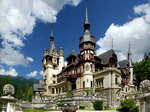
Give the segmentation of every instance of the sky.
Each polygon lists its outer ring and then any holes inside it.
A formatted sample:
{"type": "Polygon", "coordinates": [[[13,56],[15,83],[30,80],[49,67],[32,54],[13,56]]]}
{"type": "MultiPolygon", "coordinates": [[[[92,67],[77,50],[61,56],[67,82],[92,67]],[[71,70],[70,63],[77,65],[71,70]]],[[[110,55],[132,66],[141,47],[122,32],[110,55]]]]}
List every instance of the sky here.
{"type": "Polygon", "coordinates": [[[88,7],[88,16],[91,27],[91,33],[95,38],[96,46],[95,50],[97,55],[101,54],[112,48],[112,39],[113,41],[113,49],[115,50],[118,57],[118,60],[122,60],[126,59],[128,50],[129,43],[131,44],[132,60],[135,62],[142,60],[144,53],[149,53],[150,51],[150,0],[0,0],[0,75],[22,76],[26,78],[42,78],[42,64],[43,50],[49,48],[50,42],[50,31],[53,23],[54,36],[54,40],[56,48],[64,47],[64,57],[66,57],[71,51],[73,49],[79,53],[79,39],[83,34],[83,27],[85,19],[85,8],[88,7]]]}

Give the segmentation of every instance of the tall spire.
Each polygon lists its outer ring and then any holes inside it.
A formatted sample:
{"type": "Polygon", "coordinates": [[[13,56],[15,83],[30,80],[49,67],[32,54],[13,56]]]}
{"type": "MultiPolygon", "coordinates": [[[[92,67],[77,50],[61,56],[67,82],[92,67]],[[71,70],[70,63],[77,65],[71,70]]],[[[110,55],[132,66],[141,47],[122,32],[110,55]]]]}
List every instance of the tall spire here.
{"type": "Polygon", "coordinates": [[[52,55],[54,49],[56,49],[54,42],[53,27],[53,26],[52,24],[51,28],[50,41],[49,54],[50,55],[52,55]]]}
{"type": "Polygon", "coordinates": [[[132,59],[131,46],[129,41],[129,45],[128,54],[128,58],[127,56],[130,66],[132,63],[132,59]]]}
{"type": "Polygon", "coordinates": [[[53,23],[51,26],[51,32],[50,37],[54,37],[53,32],[53,23]]]}
{"type": "Polygon", "coordinates": [[[88,18],[88,10],[86,6],[86,17],[85,24],[89,23],[88,18]]]}
{"type": "Polygon", "coordinates": [[[89,30],[90,30],[90,24],[88,20],[88,10],[86,6],[85,20],[84,27],[84,31],[89,30]]]}

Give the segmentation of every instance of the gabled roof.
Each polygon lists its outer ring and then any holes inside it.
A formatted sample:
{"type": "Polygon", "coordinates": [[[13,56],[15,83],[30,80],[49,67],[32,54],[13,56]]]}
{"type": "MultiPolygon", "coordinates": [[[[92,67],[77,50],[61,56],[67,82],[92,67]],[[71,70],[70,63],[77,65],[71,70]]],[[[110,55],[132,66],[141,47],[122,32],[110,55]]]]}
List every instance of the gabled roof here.
{"type": "Polygon", "coordinates": [[[120,68],[121,67],[122,68],[127,67],[128,62],[127,58],[126,60],[123,60],[118,62],[120,68]]]}
{"type": "Polygon", "coordinates": [[[77,58],[78,60],[79,58],[78,57],[78,53],[73,50],[72,50],[68,56],[67,55],[66,61],[69,57],[73,56],[77,58]]]}
{"type": "Polygon", "coordinates": [[[111,49],[102,54],[98,56],[101,60],[102,59],[103,64],[107,64],[108,63],[110,58],[114,56],[112,55],[116,55],[113,49],[111,49]]]}
{"type": "Polygon", "coordinates": [[[102,62],[102,58],[101,60],[98,56],[94,56],[95,62],[97,63],[101,63],[102,62]]]}

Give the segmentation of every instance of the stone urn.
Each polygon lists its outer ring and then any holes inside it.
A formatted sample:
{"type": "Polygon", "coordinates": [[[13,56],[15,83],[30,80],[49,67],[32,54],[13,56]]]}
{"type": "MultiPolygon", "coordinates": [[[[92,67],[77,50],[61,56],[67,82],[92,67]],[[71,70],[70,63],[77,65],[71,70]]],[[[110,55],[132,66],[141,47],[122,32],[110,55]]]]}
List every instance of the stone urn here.
{"type": "Polygon", "coordinates": [[[76,112],[77,108],[77,106],[75,105],[69,105],[65,104],[65,105],[61,107],[62,112],[76,112]]]}

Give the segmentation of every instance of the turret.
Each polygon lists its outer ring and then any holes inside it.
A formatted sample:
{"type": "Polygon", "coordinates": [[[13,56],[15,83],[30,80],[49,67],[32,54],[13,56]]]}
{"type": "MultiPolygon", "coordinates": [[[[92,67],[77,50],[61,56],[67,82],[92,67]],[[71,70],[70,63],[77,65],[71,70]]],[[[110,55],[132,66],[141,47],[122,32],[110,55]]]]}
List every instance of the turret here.
{"type": "Polygon", "coordinates": [[[62,47],[60,47],[59,52],[59,71],[62,71],[62,69],[64,66],[64,58],[63,51],[64,51],[62,47]]]}
{"type": "Polygon", "coordinates": [[[93,86],[93,72],[95,71],[94,68],[94,57],[95,53],[94,51],[95,47],[94,36],[93,37],[90,31],[90,24],[88,18],[88,11],[86,7],[86,16],[84,24],[84,33],[82,37],[81,36],[79,45],[80,51],[80,57],[83,64],[83,88],[92,88],[93,86]]]}

